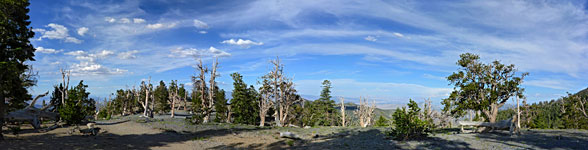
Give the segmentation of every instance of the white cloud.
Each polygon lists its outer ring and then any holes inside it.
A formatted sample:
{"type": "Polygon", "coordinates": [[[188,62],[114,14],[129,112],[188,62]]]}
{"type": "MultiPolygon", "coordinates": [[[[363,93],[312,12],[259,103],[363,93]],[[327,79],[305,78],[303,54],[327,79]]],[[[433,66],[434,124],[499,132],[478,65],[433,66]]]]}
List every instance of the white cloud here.
{"type": "Polygon", "coordinates": [[[141,18],[133,18],[133,22],[139,24],[137,23],[142,23],[146,22],[146,20],[141,18]]]}
{"type": "Polygon", "coordinates": [[[120,23],[125,23],[123,24],[131,23],[130,19],[126,18],[122,18],[118,21],[120,21],[120,23]]]}
{"type": "Polygon", "coordinates": [[[99,52],[94,54],[90,54],[89,56],[93,57],[102,58],[113,55],[114,53],[113,51],[107,50],[103,50],[99,52]]]}
{"type": "Polygon", "coordinates": [[[226,57],[231,56],[231,54],[224,51],[218,49],[211,46],[208,50],[208,51],[212,56],[217,57],[226,57]]]}
{"type": "Polygon", "coordinates": [[[365,40],[375,42],[377,40],[376,37],[369,35],[371,36],[368,36],[364,38],[365,40]]]}
{"type": "Polygon", "coordinates": [[[67,55],[78,56],[84,55],[88,54],[84,51],[80,50],[76,51],[75,51],[64,53],[67,55]]]}
{"type": "Polygon", "coordinates": [[[199,50],[194,48],[183,49],[185,48],[180,47],[173,49],[170,50],[171,54],[167,56],[172,57],[226,57],[231,56],[231,54],[227,52],[220,50],[211,46],[209,49],[203,49],[199,50]]]}
{"type": "Polygon", "coordinates": [[[37,47],[35,52],[37,52],[49,54],[54,54],[64,51],[62,50],[56,50],[54,49],[41,47],[37,47]]]}
{"type": "Polygon", "coordinates": [[[199,29],[207,29],[209,28],[208,24],[204,22],[197,19],[194,19],[193,22],[194,22],[194,26],[199,29]]]}
{"type": "Polygon", "coordinates": [[[89,54],[87,52],[80,50],[77,51],[75,51],[64,53],[67,55],[75,56],[75,59],[79,61],[79,63],[73,64],[71,68],[72,72],[72,75],[76,76],[89,75],[113,75],[122,74],[128,72],[128,70],[120,69],[116,68],[112,69],[104,66],[104,65],[98,63],[97,61],[108,57],[114,55],[114,51],[106,50],[99,51],[95,53],[89,54]]]}
{"type": "Polygon", "coordinates": [[[111,23],[117,22],[116,21],[116,19],[111,17],[105,17],[105,21],[111,23]]]}
{"type": "Polygon", "coordinates": [[[132,51],[123,52],[118,54],[118,57],[122,59],[132,59],[136,58],[135,54],[136,54],[140,51],[136,50],[132,50],[132,51]]]}
{"type": "Polygon", "coordinates": [[[263,45],[263,43],[261,42],[254,42],[250,40],[246,40],[240,39],[236,40],[234,39],[231,39],[227,40],[220,42],[224,44],[236,45],[240,46],[244,48],[248,48],[253,45],[263,45]]]}
{"type": "Polygon", "coordinates": [[[119,68],[111,69],[103,66],[103,65],[90,61],[86,61],[88,62],[81,62],[78,64],[73,64],[71,68],[73,77],[74,76],[93,75],[113,75],[122,74],[126,72],[128,72],[128,70],[118,69],[119,68]]]}
{"type": "Polygon", "coordinates": [[[163,27],[163,24],[159,23],[155,23],[157,24],[148,24],[146,27],[150,29],[158,29],[163,27]]]}
{"type": "Polygon", "coordinates": [[[77,33],[78,35],[83,36],[88,32],[89,28],[85,27],[80,27],[82,28],[78,28],[77,33]]]}
{"type": "Polygon", "coordinates": [[[38,39],[40,40],[44,38],[51,39],[58,39],[66,41],[64,42],[69,42],[73,43],[80,44],[82,41],[76,38],[69,36],[68,30],[65,26],[57,24],[51,23],[46,26],[47,27],[49,27],[53,29],[54,30],[38,29],[33,30],[33,31],[41,33],[43,35],[38,39]]]}
{"type": "Polygon", "coordinates": [[[203,30],[201,31],[200,31],[197,33],[203,34],[207,34],[208,32],[203,30]]]}
{"type": "Polygon", "coordinates": [[[396,32],[394,32],[393,35],[399,38],[403,38],[405,36],[403,34],[396,32]]]}

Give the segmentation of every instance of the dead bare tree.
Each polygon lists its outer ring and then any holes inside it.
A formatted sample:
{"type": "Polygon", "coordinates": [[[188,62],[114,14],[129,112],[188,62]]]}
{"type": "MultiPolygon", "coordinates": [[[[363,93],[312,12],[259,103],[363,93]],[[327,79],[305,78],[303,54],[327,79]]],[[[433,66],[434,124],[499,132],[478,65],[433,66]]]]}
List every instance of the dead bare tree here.
{"type": "Polygon", "coordinates": [[[64,87],[61,89],[59,89],[62,95],[61,99],[63,100],[61,102],[63,106],[65,106],[65,100],[68,95],[69,83],[71,72],[71,70],[65,70],[62,68],[60,68],[60,72],[62,76],[62,83],[64,87]]]}
{"type": "Polygon", "coordinates": [[[167,100],[170,102],[171,112],[171,118],[174,118],[175,116],[175,104],[177,99],[179,99],[178,93],[179,89],[177,84],[177,80],[172,80],[170,87],[168,91],[169,94],[168,95],[169,99],[167,100]]]}
{"type": "Polygon", "coordinates": [[[289,112],[292,105],[301,100],[299,96],[297,95],[297,91],[294,87],[293,79],[289,78],[283,78],[283,81],[280,86],[280,90],[282,98],[282,103],[280,106],[280,122],[284,125],[287,123],[288,117],[289,112]]]}
{"type": "Polygon", "coordinates": [[[214,107],[214,99],[215,93],[214,95],[216,85],[215,78],[219,76],[216,72],[217,71],[218,63],[218,59],[217,57],[213,63],[210,78],[209,85],[210,83],[208,94],[209,92],[208,96],[209,96],[207,104],[203,107],[206,111],[203,121],[205,123],[209,122],[210,116],[211,113],[214,107]]]}
{"type": "Polygon", "coordinates": [[[423,113],[421,115],[421,119],[426,120],[432,120],[434,117],[434,111],[433,113],[430,97],[429,99],[425,99],[425,101],[423,109],[423,113]]]}
{"type": "MultiPolygon", "coordinates": [[[[145,101],[142,103],[141,103],[144,109],[143,117],[152,117],[152,111],[149,107],[149,99],[151,96],[153,94],[149,92],[152,90],[152,84],[150,82],[151,78],[150,76],[147,84],[144,83],[146,82],[142,82],[142,87],[144,91],[145,89],[145,101]]],[[[152,104],[152,108],[154,108],[153,105],[153,101],[152,104]]]]}
{"type": "Polygon", "coordinates": [[[344,98],[342,97],[340,97],[341,103],[341,112],[342,126],[345,127],[346,125],[346,120],[345,111],[344,98]]]}
{"type": "Polygon", "coordinates": [[[202,113],[206,116],[208,111],[207,108],[207,99],[206,94],[207,96],[207,90],[206,92],[207,87],[205,78],[205,74],[208,72],[208,68],[206,68],[203,64],[201,59],[199,59],[196,68],[197,73],[198,71],[198,76],[192,76],[192,80],[194,83],[194,93],[198,92],[200,93],[200,97],[199,98],[201,102],[201,104],[191,104],[194,105],[201,105],[201,107],[199,107],[203,110],[194,110],[194,111],[202,113]]]}
{"type": "Polygon", "coordinates": [[[574,108],[575,108],[580,112],[581,112],[584,117],[588,119],[588,114],[586,112],[586,108],[585,106],[588,100],[587,98],[581,98],[580,96],[574,95],[576,96],[570,96],[571,99],[572,97],[574,104],[573,103],[574,108]]]}
{"type": "Polygon", "coordinates": [[[369,106],[367,98],[363,98],[363,100],[360,96],[360,104],[358,109],[354,111],[354,114],[358,117],[359,121],[361,127],[366,127],[372,123],[375,107],[375,101],[373,101],[371,107],[369,106]]]}
{"type": "Polygon", "coordinates": [[[276,60],[272,60],[270,61],[273,65],[274,67],[270,73],[271,79],[271,83],[273,88],[274,102],[275,103],[274,108],[276,113],[275,117],[276,116],[275,120],[277,126],[281,127],[282,125],[281,120],[282,122],[281,115],[278,113],[282,110],[280,110],[281,107],[282,95],[278,95],[280,84],[282,83],[283,77],[283,66],[280,62],[280,61],[279,57],[276,57],[276,60]]]}

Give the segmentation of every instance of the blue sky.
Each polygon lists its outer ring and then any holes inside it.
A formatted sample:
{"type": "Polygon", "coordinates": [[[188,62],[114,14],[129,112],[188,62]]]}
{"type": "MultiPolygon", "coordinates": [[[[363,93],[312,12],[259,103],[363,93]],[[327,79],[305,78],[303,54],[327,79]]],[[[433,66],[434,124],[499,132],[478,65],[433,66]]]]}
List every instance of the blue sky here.
{"type": "Polygon", "coordinates": [[[219,57],[221,77],[217,79],[220,87],[228,91],[232,91],[232,80],[228,74],[235,72],[241,73],[246,83],[255,85],[260,76],[270,71],[269,60],[279,56],[285,65],[285,73],[294,79],[299,93],[308,97],[319,96],[321,81],[327,79],[332,81],[333,95],[355,99],[361,96],[374,100],[381,107],[407,103],[409,98],[421,101],[425,98],[430,98],[437,103],[453,89],[444,78],[458,69],[455,63],[461,53],[469,52],[479,54],[486,63],[496,59],[507,64],[515,64],[519,70],[530,74],[523,85],[529,101],[534,102],[557,98],[568,92],[576,92],[588,86],[588,15],[587,1],[370,1],[324,1],[320,0],[302,1],[145,1],[126,0],[118,1],[80,1],[76,0],[54,1],[33,0],[30,7],[31,25],[36,33],[32,43],[37,49],[35,61],[31,63],[39,74],[37,86],[31,88],[31,93],[37,94],[52,90],[52,86],[61,83],[60,67],[70,68],[73,73],[71,84],[75,85],[83,79],[94,97],[104,97],[118,89],[132,87],[151,76],[152,82],[177,80],[190,86],[190,76],[194,74],[195,58],[202,58],[206,65],[210,65],[213,57],[219,57]]]}

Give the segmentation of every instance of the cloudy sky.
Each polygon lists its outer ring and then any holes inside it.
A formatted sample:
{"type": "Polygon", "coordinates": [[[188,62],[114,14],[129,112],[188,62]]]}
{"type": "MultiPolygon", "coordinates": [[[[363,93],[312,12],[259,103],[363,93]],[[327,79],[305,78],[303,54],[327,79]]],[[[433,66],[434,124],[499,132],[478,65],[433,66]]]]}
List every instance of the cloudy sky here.
{"type": "Polygon", "coordinates": [[[319,95],[323,79],[331,80],[333,85],[333,95],[354,98],[361,96],[373,99],[381,106],[389,104],[404,104],[411,98],[420,101],[428,97],[437,102],[446,97],[452,88],[444,78],[458,69],[455,63],[461,53],[469,52],[479,54],[486,63],[496,59],[508,64],[515,64],[519,70],[530,73],[523,86],[529,101],[533,102],[557,98],[568,92],[576,92],[588,86],[588,10],[586,1],[374,1],[324,1],[320,0],[300,1],[143,1],[127,0],[104,2],[68,0],[62,1],[33,0],[30,5],[32,26],[36,34],[32,42],[37,49],[35,61],[31,63],[39,74],[37,86],[30,89],[35,95],[49,90],[61,81],[59,67],[71,68],[73,76],[70,85],[75,85],[81,80],[88,84],[92,97],[105,97],[117,89],[131,87],[150,77],[152,82],[177,80],[190,86],[190,76],[195,74],[194,67],[197,58],[202,58],[206,65],[210,65],[214,56],[219,58],[221,76],[218,80],[220,87],[228,91],[232,91],[232,80],[228,74],[235,72],[242,73],[247,84],[256,84],[258,78],[269,71],[269,60],[279,56],[285,65],[285,73],[295,79],[296,87],[301,94],[310,97],[319,95]]]}

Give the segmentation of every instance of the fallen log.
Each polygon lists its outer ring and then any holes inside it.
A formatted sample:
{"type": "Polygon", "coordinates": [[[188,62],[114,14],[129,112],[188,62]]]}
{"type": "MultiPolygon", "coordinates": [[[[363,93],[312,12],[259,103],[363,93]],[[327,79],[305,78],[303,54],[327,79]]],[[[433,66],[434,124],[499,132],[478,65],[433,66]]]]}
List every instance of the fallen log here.
{"type": "Polygon", "coordinates": [[[512,124],[513,124],[512,118],[507,120],[503,120],[493,123],[488,122],[470,121],[458,121],[459,126],[460,125],[462,134],[464,131],[465,133],[463,126],[470,126],[483,127],[487,127],[492,129],[501,130],[505,130],[513,128],[512,124]]]}
{"type": "Polygon", "coordinates": [[[283,138],[298,139],[299,139],[301,138],[297,135],[291,132],[280,132],[280,137],[283,138]]]}

